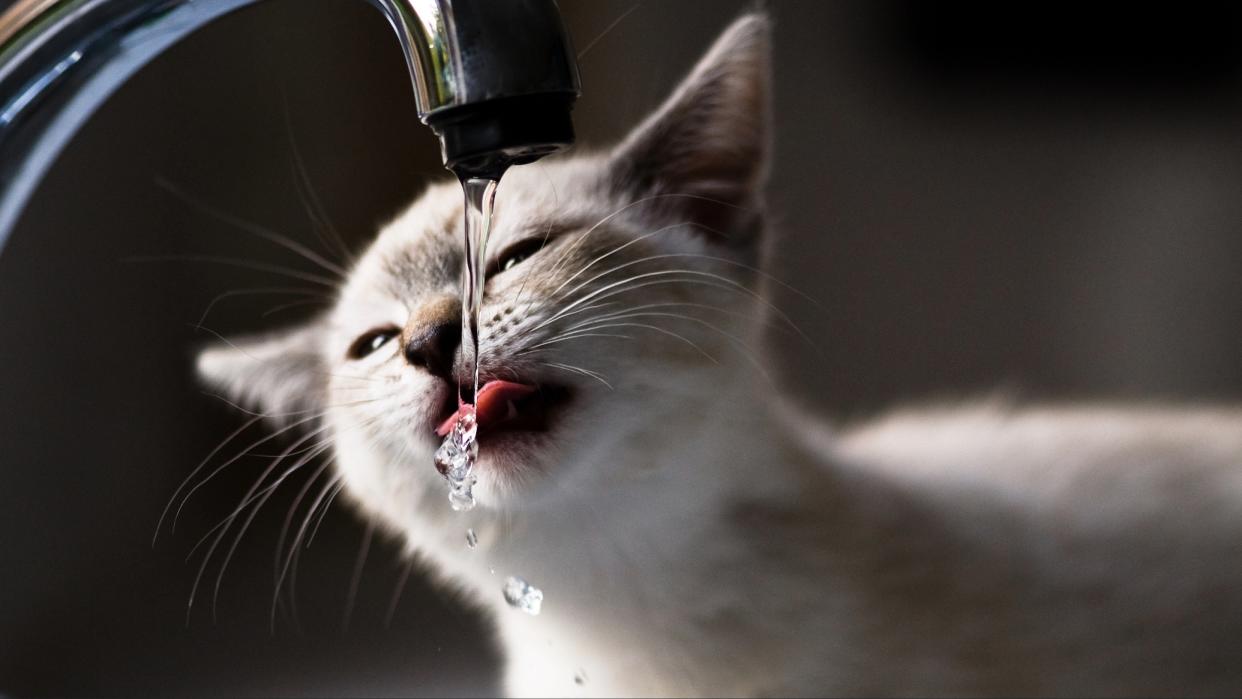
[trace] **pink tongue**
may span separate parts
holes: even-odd
[[[509,402],[517,400],[528,395],[536,390],[534,386],[506,381],[494,380],[486,383],[479,390],[476,399],[475,409],[479,427],[483,429],[507,417],[509,412]],[[464,404],[436,428],[436,434],[442,437],[448,434],[469,404]]]

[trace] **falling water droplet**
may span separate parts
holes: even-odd
[[[468,548],[473,549],[477,547],[478,543],[478,539],[475,531],[471,528],[466,531],[466,541]]]
[[[515,576],[510,576],[506,581],[503,590],[504,598],[510,606],[533,616],[540,614],[543,598],[543,592],[523,579]]]

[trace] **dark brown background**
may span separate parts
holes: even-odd
[[[432,135],[417,123],[399,51],[379,13],[355,0],[273,0],[215,24],[176,47],[126,85],[83,130],[53,168],[0,261],[0,692],[14,695],[193,694],[295,695],[488,693],[496,691],[496,660],[480,619],[413,576],[390,627],[383,617],[401,569],[390,541],[373,545],[348,630],[341,622],[363,528],[346,507],[335,506],[301,568],[301,629],[282,617],[273,636],[268,629],[274,538],[290,497],[272,501],[230,564],[213,624],[208,593],[185,627],[185,607],[197,562],[183,562],[194,541],[232,508],[264,462],[247,459],[192,500],[177,533],[149,545],[159,510],[188,471],[240,422],[235,411],[201,394],[191,378],[192,348],[211,338],[192,327],[214,295],[233,289],[287,284],[269,275],[209,264],[131,262],[131,256],[206,253],[305,267],[294,256],[212,219],[155,185],[160,177],[229,212],[308,242],[314,240],[290,168],[294,142],[335,225],[358,247],[440,170]],[[1049,5],[983,10],[952,4],[771,2],[776,18],[776,159],[770,194],[779,236],[773,271],[823,303],[821,309],[790,296],[781,303],[824,350],[824,359],[796,343],[778,342],[789,390],[829,416],[856,419],[898,400],[967,395],[1001,386],[1039,399],[1098,398],[1230,401],[1242,396],[1242,113],[1237,17],[1227,6],[1195,6],[1174,17]],[[743,4],[735,2],[563,2],[564,15],[580,48],[633,8],[581,61],[584,91],[575,116],[583,144],[606,144],[652,107]],[[266,312],[286,297],[234,297],[217,305],[204,324],[227,336],[296,318],[306,307]]]

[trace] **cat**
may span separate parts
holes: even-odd
[[[505,690],[514,696],[1233,694],[1242,689],[1242,410],[1108,407],[1017,407],[998,401],[898,411],[858,426],[824,426],[786,402],[767,376],[758,347],[765,326],[785,320],[760,291],[774,282],[760,269],[768,235],[763,196],[770,151],[770,18],[755,11],[730,25],[666,101],[611,150],[553,158],[509,171],[498,190],[481,327],[479,506],[466,514],[453,511],[433,462],[438,427],[453,415],[466,364],[460,344],[462,190],[454,180],[437,184],[385,228],[352,268],[331,310],[304,325],[204,350],[197,365],[205,381],[280,422],[308,421],[331,435],[334,465],[350,501],[397,537],[439,577],[491,613],[506,659]],[[538,617],[509,607],[500,591],[512,573],[544,590]],[[477,548],[464,545],[467,526],[478,534]]]

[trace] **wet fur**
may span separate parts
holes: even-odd
[[[575,401],[555,431],[481,464],[480,508],[466,515],[449,511],[445,484],[431,466],[436,440],[427,427],[452,389],[402,360],[397,344],[456,305],[460,265],[461,193],[453,181],[434,186],[384,231],[353,269],[333,311],[310,325],[204,352],[199,369],[207,380],[271,415],[321,411],[349,498],[493,616],[507,660],[506,687],[514,695],[1131,694],[1233,694],[1242,688],[1242,411],[1116,407],[1016,408],[1000,403],[900,412],[871,423],[831,429],[780,403],[762,371],[751,363],[765,322],[780,322],[766,303],[726,284],[656,283],[607,298],[615,305],[554,319],[557,310],[628,275],[682,268],[757,289],[768,143],[768,19],[748,14],[732,25],[664,105],[612,151],[554,159],[510,171],[500,187],[492,253],[527,236],[550,235],[542,252],[488,282],[483,331],[484,374],[569,385]],[[634,316],[632,323],[564,340],[572,323],[649,303],[715,325],[664,316]],[[506,608],[499,589],[508,574],[520,574],[545,590],[544,612],[534,618]],[[361,361],[346,361],[344,352],[357,336],[383,323],[404,328],[401,338]],[[468,525],[479,533],[479,549],[467,551],[462,538]]]

